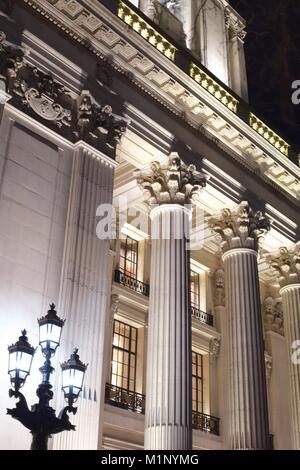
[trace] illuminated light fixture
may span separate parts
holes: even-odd
[[[22,330],[22,335],[16,343],[8,347],[9,355],[9,363],[8,372],[10,376],[11,383],[17,392],[22,387],[25,382],[27,377],[30,373],[33,357],[35,352],[35,348],[30,345],[28,341],[27,334],[26,330]]]
[[[71,355],[69,360],[61,365],[62,373],[62,388],[66,400],[71,407],[74,402],[78,400],[79,395],[82,390],[84,378],[87,366],[81,362],[78,353],[77,347]]]
[[[39,385],[36,393],[39,401],[29,409],[25,396],[20,392],[20,388],[24,385],[27,377],[30,373],[32,361],[35,350],[29,343],[26,334],[26,330],[22,330],[22,335],[16,343],[8,347],[9,357],[8,372],[10,376],[12,387],[9,391],[9,397],[19,399],[16,407],[12,409],[7,409],[7,414],[22,423],[32,434],[31,450],[47,450],[49,438],[53,435],[65,431],[75,430],[75,426],[70,422],[68,414],[74,413],[78,410],[72,406],[77,399],[82,389],[84,377],[87,366],[81,362],[76,349],[70,359],[62,365],[63,379],[63,390],[68,404],[57,417],[55,411],[50,405],[50,401],[54,398],[50,378],[54,370],[51,364],[51,359],[60,343],[61,333],[64,322],[57,315],[54,304],[51,304],[47,315],[38,320],[40,332],[40,344],[45,361],[39,370],[42,375],[42,381]]]
[[[51,304],[46,316],[38,320],[39,328],[39,333],[40,337],[39,341],[43,354],[46,355],[48,351],[51,355],[54,355],[56,350],[60,343],[62,328],[64,324],[64,320],[60,319],[57,315],[54,304]]]

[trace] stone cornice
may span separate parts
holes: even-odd
[[[299,201],[300,189],[300,170],[253,129],[225,107],[191,78],[166,58],[162,60],[161,53],[147,43],[118,18],[110,13],[100,2],[95,3],[88,0],[74,0],[70,3],[63,0],[19,0],[20,3],[25,3],[51,22],[56,28],[60,29],[71,38],[86,47],[97,56],[109,62],[114,69],[125,75],[145,92],[182,119],[191,127],[205,133],[211,139],[237,160],[268,183],[294,201]]]

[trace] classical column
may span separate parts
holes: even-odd
[[[231,449],[269,449],[269,432],[264,348],[257,259],[259,237],[269,230],[271,224],[261,212],[253,212],[247,202],[243,202],[234,210],[225,209],[218,219],[211,219],[210,225],[217,234],[223,251],[223,259],[225,271],[228,348],[229,385],[227,446]]]
[[[168,164],[162,166],[158,163],[153,163],[150,170],[138,172],[137,177],[138,182],[148,196],[151,210],[152,232],[152,246],[151,259],[149,317],[147,354],[145,437],[145,450],[192,450],[192,422],[191,369],[191,323],[189,293],[189,274],[190,270],[188,245],[191,214],[191,202],[206,184],[206,178],[191,165],[188,167],[181,162],[177,154],[171,154]]]
[[[61,356],[67,357],[68,353],[75,346],[79,348],[81,356],[88,364],[83,392],[74,421],[76,425],[76,432],[64,433],[54,438],[54,449],[98,450],[102,442],[98,443],[100,426],[100,416],[101,404],[104,398],[104,389],[103,378],[105,338],[109,330],[109,314],[107,306],[110,299],[110,287],[108,271],[110,241],[107,236],[100,240],[96,234],[96,230],[98,219],[96,215],[98,206],[112,203],[112,197],[115,162],[101,153],[82,142],[76,146],[73,165],[64,255],[59,310],[67,318],[62,345]]]
[[[300,242],[292,249],[282,248],[277,257],[270,257],[269,260],[272,267],[276,269],[281,287],[281,291],[282,299],[286,341],[288,352],[289,375],[290,389],[290,398],[292,433],[292,441],[294,450],[300,450],[300,366],[299,361],[293,360],[293,356],[296,349],[296,342],[300,340]]]

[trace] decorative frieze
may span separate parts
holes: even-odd
[[[126,129],[127,122],[124,118],[113,113],[111,106],[97,104],[87,90],[83,90],[79,97],[74,97],[71,92],[59,83],[49,74],[42,72],[35,67],[28,65],[22,49],[5,44],[5,34],[1,31],[0,36],[0,80],[5,81],[6,92],[11,96],[11,103],[25,112],[37,118],[44,124],[52,127],[74,143],[83,140],[114,159],[116,146]]]
[[[220,242],[223,252],[233,249],[242,248],[252,249],[258,251],[259,240],[271,229],[271,222],[267,216],[263,212],[252,210],[248,202],[244,201],[233,210],[227,209],[222,210],[221,215],[217,218],[211,218],[209,221],[209,225],[216,234],[219,242]]]
[[[140,171],[136,171],[135,174],[138,183],[146,196],[148,197],[150,206],[161,204],[181,204],[179,205],[190,204],[206,185],[208,177],[197,170],[194,165],[185,165],[180,159],[177,153],[173,152],[170,156],[167,164],[163,165],[158,162],[153,162],[150,167]]]
[[[164,86],[174,77],[174,68],[172,64],[168,68],[161,66],[141,49],[132,39],[132,35],[121,25],[118,33],[102,20],[92,7],[85,8],[76,0],[69,1],[65,0],[23,0],[27,6],[53,25],[65,35],[85,47],[98,58],[103,57],[116,70],[159,103],[186,122],[191,127],[198,130],[234,159],[257,175],[257,165],[261,171],[260,176],[264,183],[269,185],[292,200],[298,200],[300,192],[300,182],[296,177],[296,173],[290,165],[287,170],[293,178],[287,183],[279,179],[278,174],[282,175],[287,168],[285,163],[281,164],[280,158],[266,147],[265,151],[250,143],[248,134],[229,123],[225,113],[219,114],[217,120],[210,118],[216,110],[211,107],[205,95],[191,90],[190,86],[181,82],[182,88],[178,95],[174,96],[174,90],[180,86],[171,87],[169,92],[165,92]],[[222,135],[227,123],[230,128],[230,132]],[[276,172],[268,171],[272,165],[277,167]],[[232,139],[233,132],[241,136],[237,139]],[[253,141],[253,133],[249,126],[250,140]],[[101,7],[101,3],[97,2],[97,10]],[[117,54],[117,60],[111,59]],[[124,22],[125,27],[129,24]]]

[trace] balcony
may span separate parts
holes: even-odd
[[[133,411],[139,414],[145,414],[145,395],[139,394],[107,383],[105,389],[105,403],[115,407]],[[193,412],[192,417],[192,425],[193,429],[219,436],[219,425],[220,419],[216,417],[207,415],[202,413]]]
[[[129,410],[141,414],[145,414],[145,396],[141,394],[124,389],[110,384],[106,384],[105,391],[105,402],[113,406],[124,409]]]
[[[220,419],[216,417],[193,411],[192,414],[192,425],[193,429],[212,434],[219,436],[220,434]]]
[[[213,324],[214,320],[213,315],[207,313],[202,311],[199,309],[193,306],[191,306],[191,312],[192,318],[194,318],[197,320],[210,326],[213,327]]]
[[[142,282],[133,277],[126,275],[120,271],[116,269],[115,274],[114,281],[119,284],[124,286],[140,294],[142,294],[148,297],[149,297],[150,290],[149,285]]]

